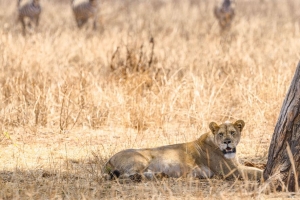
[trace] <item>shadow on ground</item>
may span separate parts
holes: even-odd
[[[78,160],[70,159],[66,160],[60,165],[57,164],[51,168],[46,169],[42,167],[34,169],[16,169],[9,171],[0,171],[0,198],[5,199],[101,199],[166,199],[187,198],[191,199],[195,198],[217,198],[235,195],[245,198],[261,195],[259,183],[239,180],[221,180],[216,178],[210,179],[195,179],[169,178],[158,181],[143,181],[140,183],[136,183],[129,180],[121,181],[115,180],[113,181],[105,180],[102,175],[102,170],[105,159],[93,158],[88,158],[84,160]]]

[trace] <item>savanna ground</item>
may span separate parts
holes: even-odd
[[[300,4],[299,0],[240,0],[236,1],[236,17],[230,32],[220,36],[218,24],[212,13],[216,1],[204,0],[175,1],[167,0],[102,1],[97,31],[91,31],[91,24],[81,30],[77,29],[68,1],[41,1],[43,11],[38,30],[29,30],[26,36],[21,35],[21,25],[16,23],[16,3],[9,0],[0,0],[0,82],[1,86],[0,117],[1,130],[0,139],[0,199],[7,199],[165,199],[198,199],[205,198],[238,199],[299,197],[298,193],[276,192],[269,189],[267,184],[260,185],[250,181],[196,180],[170,179],[138,183],[107,181],[102,178],[102,168],[106,160],[115,153],[126,148],[152,147],[194,140],[207,131],[209,122],[242,119],[246,122],[238,152],[241,162],[263,166],[266,162],[269,145],[282,103],[290,83],[299,58],[300,34],[300,16],[296,11]]]

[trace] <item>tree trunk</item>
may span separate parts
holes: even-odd
[[[300,62],[299,62],[288,92],[283,103],[280,113],[273,135],[271,143],[269,149],[268,159],[266,167],[264,171],[264,179],[266,180],[272,176],[279,175],[280,180],[276,183],[283,183],[286,185],[280,184],[276,185],[278,190],[288,189],[288,191],[298,191],[299,180],[300,164]]]

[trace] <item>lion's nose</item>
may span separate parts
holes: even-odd
[[[231,141],[230,139],[225,139],[224,142],[224,144],[228,144],[232,142]]]

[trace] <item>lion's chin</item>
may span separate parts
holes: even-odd
[[[224,157],[227,159],[231,159],[235,158],[236,154],[237,153],[228,153],[224,154]]]
[[[232,148],[228,147],[227,148],[222,150],[223,153],[225,158],[227,159],[231,159],[235,158],[236,152],[236,148]]]

